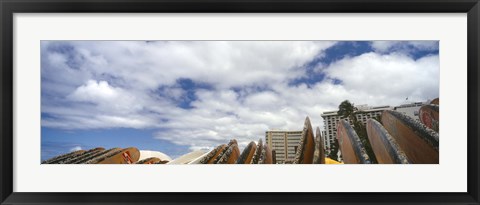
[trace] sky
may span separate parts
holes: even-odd
[[[439,41],[433,41],[41,41],[41,160],[80,149],[126,147],[136,147],[142,150],[160,151],[174,158],[198,149],[210,149],[235,137],[241,148],[251,142],[264,137],[267,130],[302,130],[305,117],[309,117],[313,126],[323,128],[323,120],[320,115],[324,112],[337,110],[339,104],[345,99],[357,105],[367,104],[373,106],[387,105],[394,106],[410,102],[428,101],[439,96]]]

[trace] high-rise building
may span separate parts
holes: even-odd
[[[276,162],[279,164],[283,164],[286,161],[294,161],[297,150],[300,145],[302,135],[302,131],[287,131],[273,130],[271,131],[266,131],[266,137],[265,135],[266,143],[270,149],[275,151]]]
[[[337,126],[339,120],[344,119],[348,121],[352,125],[351,119],[345,118],[341,118],[337,113],[337,111],[329,111],[323,113],[321,115],[324,120],[324,129],[323,134],[325,150],[328,154],[330,152],[331,144],[333,143],[337,133]],[[367,105],[360,105],[355,107],[360,111],[357,115],[356,113],[357,120],[362,122],[365,126],[368,119],[377,117],[377,116],[381,115],[384,110],[390,110],[394,109],[390,106],[380,106],[370,107]]]

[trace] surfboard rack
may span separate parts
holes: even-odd
[[[381,122],[371,119],[367,120],[366,134],[378,163],[387,164],[407,164],[411,163],[432,164],[439,164],[438,107],[438,99],[434,103],[420,107],[420,120],[416,120],[402,113],[388,109],[382,113]],[[181,156],[174,160],[160,152],[150,151],[148,157],[144,149],[143,159],[140,152],[136,147],[107,149],[100,147],[88,150],[81,150],[57,156],[42,162],[42,164],[272,164],[276,164],[275,152],[260,138],[257,143],[251,141],[241,152],[236,139],[231,139],[228,144],[221,144],[210,150],[198,150]],[[321,134],[319,127],[317,127],[314,134],[309,117],[306,116],[300,140],[294,159],[284,160],[284,164],[336,164],[341,163],[325,157],[324,139]],[[344,164],[371,164],[372,162],[361,139],[350,124],[344,120],[339,120],[336,136]],[[152,157],[151,152],[158,154]]]

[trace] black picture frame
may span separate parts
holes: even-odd
[[[341,0],[186,0],[76,0],[0,0],[1,18],[1,53],[0,57],[1,67],[1,117],[0,140],[1,149],[0,170],[0,204],[132,204],[145,203],[172,204],[220,203],[243,204],[309,204],[332,203],[343,204],[368,203],[431,204],[479,204],[479,136],[478,127],[479,109],[479,50],[479,20],[480,6],[478,0]],[[467,13],[468,35],[468,142],[467,192],[463,193],[283,193],[269,193],[267,188],[264,193],[86,193],[21,193],[13,192],[13,118],[13,108],[16,104],[13,100],[14,89],[13,76],[13,14],[18,13],[115,13],[117,12],[164,12],[168,13],[211,12],[215,13],[222,12],[254,13],[258,12],[275,13],[304,13],[317,12],[340,13],[346,12],[361,13],[414,13],[418,12],[435,13]],[[453,173],[452,177],[465,174],[466,173]],[[437,181],[442,184],[442,178]]]

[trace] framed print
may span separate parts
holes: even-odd
[[[1,193],[1,204],[102,203],[136,203],[181,204],[210,203],[294,204],[333,203],[437,203],[478,204],[478,46],[478,1],[345,1],[164,1],[41,1],[2,1],[1,60],[2,64]]]

